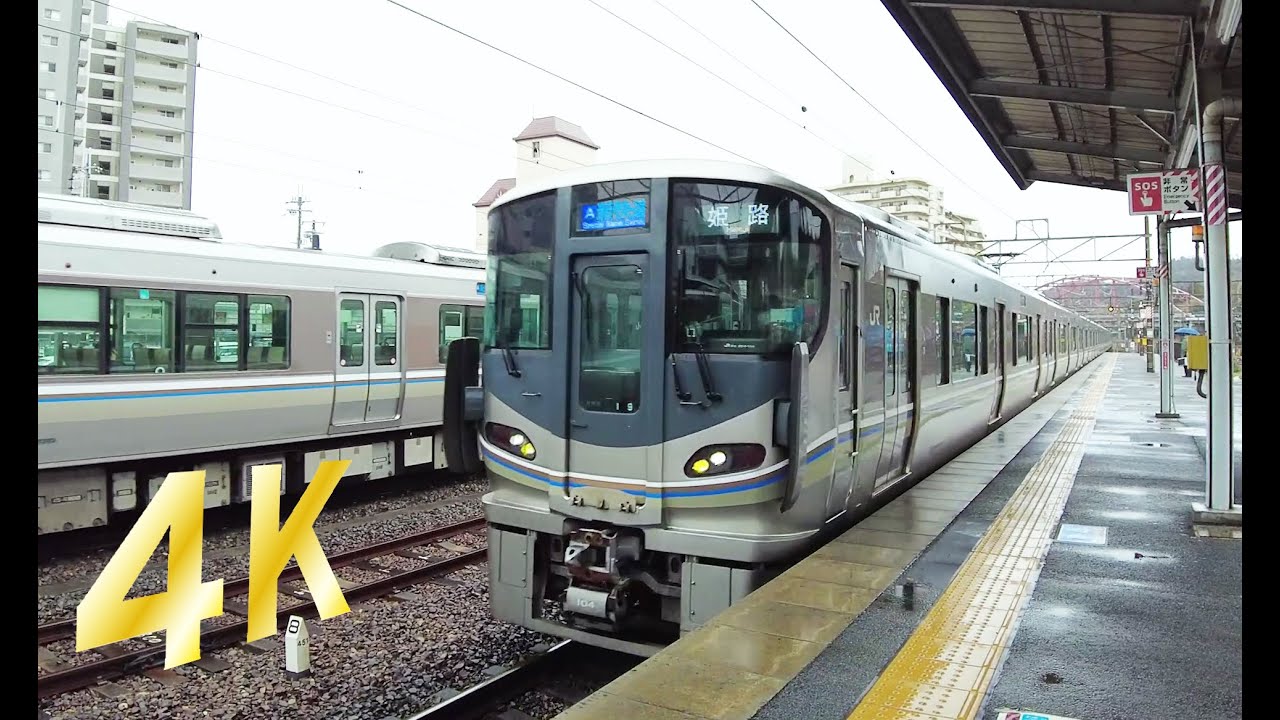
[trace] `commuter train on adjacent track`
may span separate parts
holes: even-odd
[[[366,257],[224,242],[216,224],[189,212],[55,195],[40,195],[38,235],[38,532],[42,534],[109,524],[117,514],[138,512],[171,471],[206,470],[205,507],[247,502],[251,467],[283,463],[281,494],[301,492],[322,459],[351,459],[348,476],[378,480],[407,468],[443,468],[443,455],[438,452],[444,353],[449,340],[482,331],[485,256],[415,243],[390,243]]]
[[[1033,292],[1006,282],[984,261],[943,249],[907,223],[757,167],[715,162],[657,161],[580,168],[507,192],[490,210],[485,336],[451,343],[446,368],[443,446],[451,470],[485,469],[492,485],[483,500],[488,523],[490,596],[495,617],[543,632],[644,655],[708,620],[826,536],[846,528],[969,447],[1103,352],[1112,338],[1103,328]]]

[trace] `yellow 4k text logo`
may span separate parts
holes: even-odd
[[[166,634],[166,670],[200,659],[200,621],[223,614],[223,580],[201,581],[204,471],[170,473],[77,608],[76,651],[80,652],[163,630]],[[277,633],[277,581],[288,561],[294,556],[322,619],[348,613],[349,608],[313,528],[316,520],[351,461],[324,461],[282,528],[279,521],[280,465],[254,466],[252,473],[248,623],[247,641],[251,642]],[[132,599],[124,599],[168,529],[169,531],[167,587],[164,592]]]

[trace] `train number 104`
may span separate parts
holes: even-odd
[[[204,471],[170,473],[76,609],[76,651],[80,652],[163,630],[166,634],[165,669],[199,660],[201,620],[223,615],[223,579],[201,582]],[[314,530],[314,523],[351,461],[324,461],[287,520],[281,526],[279,514],[280,465],[259,465],[252,470],[247,642],[276,634],[277,581],[289,559],[294,556],[322,619],[334,617],[350,611]],[[127,594],[167,531],[169,536],[165,592],[126,600]]]

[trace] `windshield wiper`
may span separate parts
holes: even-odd
[[[710,370],[709,362],[705,350],[700,342],[694,343],[695,349],[694,353],[705,395],[708,401],[715,403],[722,401],[723,396],[715,390]]]
[[[510,347],[505,344],[502,347],[504,364],[509,375],[517,378],[521,377],[521,372],[517,366],[515,356]]]

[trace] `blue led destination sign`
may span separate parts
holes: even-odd
[[[647,197],[622,198],[582,205],[579,210],[577,231],[582,232],[626,228],[647,227]]]

